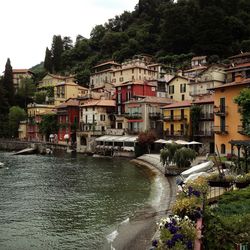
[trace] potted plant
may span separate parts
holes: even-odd
[[[247,187],[250,183],[250,173],[243,175],[241,175],[237,176],[235,182],[235,184],[237,188],[243,188]]]
[[[230,175],[228,175],[224,176],[217,173],[213,173],[215,174],[211,174],[208,178],[208,180],[209,186],[214,187],[222,187],[227,188],[231,186],[232,186],[232,185],[234,181],[234,176]]]

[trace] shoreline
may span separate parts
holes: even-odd
[[[153,238],[158,236],[157,225],[156,223],[164,216],[168,215],[171,204],[174,202],[175,198],[176,191],[174,187],[175,183],[175,177],[165,177],[164,173],[156,165],[151,162],[137,158],[130,161],[137,167],[143,168],[145,172],[152,180],[152,188],[150,200],[150,204],[145,206],[146,207],[142,211],[138,211],[135,216],[125,223],[121,223],[118,228],[117,235],[113,241],[105,247],[105,249],[120,250],[145,250],[150,249]],[[155,194],[158,197],[154,197]]]

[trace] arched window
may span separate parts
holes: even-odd
[[[226,153],[226,149],[225,144],[221,144],[221,154],[225,154]]]

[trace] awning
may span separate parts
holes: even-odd
[[[202,143],[194,141],[192,141],[188,143],[190,144],[188,145],[201,145]]]
[[[138,137],[136,136],[103,136],[96,138],[95,141],[112,142],[134,142],[136,141]]]
[[[127,120],[127,122],[131,123],[132,122],[143,122],[143,120],[141,119],[135,119],[131,120]]]

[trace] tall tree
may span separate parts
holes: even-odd
[[[6,63],[5,68],[3,80],[3,86],[6,91],[6,97],[8,102],[10,106],[13,106],[15,101],[14,98],[14,88],[13,77],[13,73],[11,63],[9,58],[8,58]]]
[[[46,47],[46,50],[44,63],[44,67],[47,71],[51,73],[53,68],[52,59],[52,55],[51,50],[48,49],[48,47]]]
[[[24,120],[26,118],[26,114],[24,110],[18,106],[14,106],[10,108],[9,115],[9,132],[11,137],[18,137],[18,129],[20,121]]]
[[[55,73],[59,72],[62,68],[61,69],[62,64],[62,60],[63,46],[63,42],[61,37],[59,34],[58,36],[54,35],[53,38],[52,46],[51,50],[52,54],[53,70]]]

